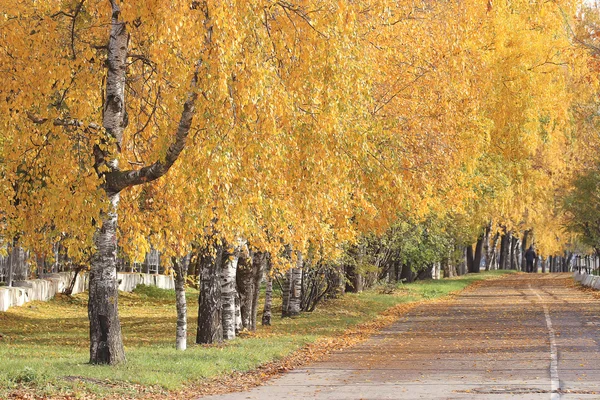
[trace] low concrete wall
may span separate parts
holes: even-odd
[[[175,289],[173,277],[170,275],[144,274],[140,273],[118,273],[117,277],[119,284],[119,290],[127,292],[133,291],[137,285],[143,284],[149,286],[155,286],[162,289]]]
[[[573,277],[576,281],[581,283],[584,286],[592,288],[598,290],[600,290],[600,276],[590,275],[586,273],[581,273],[577,271],[575,271],[573,275]]]
[[[22,281],[15,281],[12,287],[0,287],[0,312],[3,312],[14,306],[21,306],[26,303],[34,300],[41,301],[47,301],[54,297],[57,293],[62,293],[69,284],[73,276],[73,272],[63,272],[65,273],[48,274],[43,276],[39,279]],[[118,273],[117,276],[119,290],[129,292],[133,291],[135,287],[141,284],[158,287],[164,289],[174,289],[174,281],[172,275],[161,275],[137,273]],[[73,291],[73,295],[87,290],[89,283],[89,277],[88,273],[80,273],[77,277]]]

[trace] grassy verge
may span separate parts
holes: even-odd
[[[150,288],[140,288],[133,293],[120,293],[120,312],[128,363],[114,367],[88,365],[87,293],[69,298],[62,296],[48,302],[33,302],[0,314],[0,398],[7,398],[11,393],[32,394],[51,397],[67,393],[76,398],[102,397],[109,393],[132,397],[164,393],[204,379],[228,374],[234,371],[247,371],[267,362],[280,359],[317,339],[337,336],[350,327],[370,321],[387,309],[399,304],[438,298],[463,289],[475,281],[497,276],[503,272],[494,271],[447,280],[417,282],[409,285],[400,285],[389,295],[376,288],[359,294],[348,294],[339,299],[328,301],[314,312],[303,314],[296,318],[284,320],[274,317],[272,327],[259,327],[257,332],[220,345],[206,346],[192,345],[185,353],[174,350],[175,320],[174,292]],[[197,309],[197,292],[188,291],[189,343],[194,343]]]

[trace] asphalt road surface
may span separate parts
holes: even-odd
[[[600,399],[600,300],[573,287],[570,274],[522,274],[484,282],[481,286],[457,296],[455,300],[418,306],[392,325],[361,344],[333,354],[327,359],[290,372],[250,391],[204,398],[218,400],[275,399],[279,400],[294,399],[503,399]]]

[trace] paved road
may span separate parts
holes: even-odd
[[[328,359],[288,373],[250,391],[205,398],[214,400],[285,399],[484,399],[600,399],[600,300],[569,286],[570,275],[519,275],[485,283],[476,289],[459,295],[455,301],[418,306],[396,323],[360,345],[335,353]]]

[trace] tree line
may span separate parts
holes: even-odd
[[[578,1],[447,2],[368,0],[332,3],[318,0],[229,2],[177,0],[161,4],[146,1],[28,0],[0,7],[0,236],[8,246],[27,248],[44,259],[58,241],[76,265],[89,269],[90,362],[114,364],[125,361],[118,309],[115,262],[122,252],[136,260],[153,247],[170,259],[177,283],[179,348],[185,348],[185,277],[191,267],[198,279],[200,309],[197,342],[234,338],[236,330],[256,326],[258,287],[263,275],[281,287],[286,316],[309,310],[341,287],[358,288],[381,279],[412,279],[436,269],[451,277],[464,254],[470,272],[495,259],[505,268],[533,240],[543,256],[557,256],[575,239],[564,228],[569,215],[561,200],[574,189],[573,178],[592,163],[597,99],[594,20]]]

